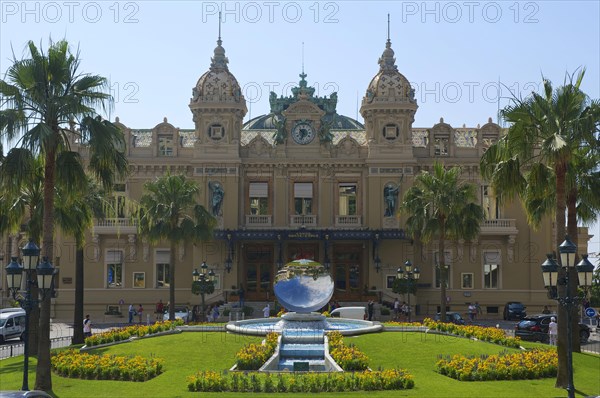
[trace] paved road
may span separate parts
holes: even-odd
[[[73,327],[66,323],[52,323],[51,328],[52,348],[64,347],[70,345],[71,339],[73,332]],[[23,351],[23,344],[18,340],[10,340],[0,346],[0,359],[2,359],[17,355],[22,355]],[[498,327],[506,331],[507,335],[513,335],[516,321],[492,320],[480,320],[473,323],[477,325],[491,327]],[[592,327],[592,333],[588,342],[582,345],[582,350],[600,354],[600,334],[595,327]],[[128,324],[122,324],[107,323],[105,324],[94,324],[92,330],[94,334],[116,327],[126,326]]]

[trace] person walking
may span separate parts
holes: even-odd
[[[158,322],[163,320],[164,314],[164,306],[162,302],[162,299],[160,299],[158,303],[157,302],[155,311],[156,315],[156,321]]]
[[[468,307],[468,314],[470,322],[473,323],[473,320],[474,322],[477,311],[476,307],[475,305],[471,303]]]
[[[372,299],[368,301],[367,308],[368,321],[372,321],[373,316],[374,312],[374,302]]]
[[[557,345],[558,326],[556,322],[556,318],[555,317],[551,317],[551,321],[549,324],[548,332],[549,334],[549,344],[555,346]]]
[[[263,314],[264,318],[269,318],[270,314],[270,306],[268,302],[265,307],[263,309]]]
[[[85,316],[85,319],[83,323],[83,330],[84,338],[90,337],[92,336],[92,332],[90,316],[89,314]]]
[[[399,320],[400,312],[400,305],[399,300],[400,299],[396,298],[393,305],[394,315],[394,320]]]
[[[142,304],[139,304],[139,306],[137,310],[138,320],[139,318],[139,322],[141,325],[143,318],[143,312],[144,310]]]
[[[128,310],[129,320],[128,318],[128,323],[133,323],[133,318],[135,314],[135,309],[133,305],[134,304],[130,304]]]

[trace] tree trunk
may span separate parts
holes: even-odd
[[[169,267],[170,267],[169,271],[170,276],[169,279],[170,283],[169,290],[169,303],[170,301],[169,310],[169,320],[174,321],[175,319],[175,264],[174,266],[176,255],[175,257],[175,252],[176,246],[174,241],[171,241],[170,248],[170,262]]]
[[[72,344],[83,344],[85,339],[83,333],[83,323],[84,301],[84,254],[83,249],[81,246],[81,242],[77,238],[76,247],[76,259],[75,282],[75,301],[74,310],[73,333]]]
[[[567,202],[567,232],[572,242],[578,247],[577,205],[577,188],[575,187],[569,190],[566,200]],[[571,314],[572,348],[573,352],[581,352],[581,346],[579,334],[580,303],[573,305]],[[574,296],[577,294],[578,282],[578,277],[576,269],[569,269],[569,278],[570,290]],[[578,252],[576,252],[575,265],[581,260]]]
[[[555,221],[556,235],[555,250],[560,261],[558,249],[565,237],[565,233],[566,219],[565,215],[566,207],[565,182],[566,170],[566,163],[557,163],[555,168],[556,182],[556,223]],[[564,306],[559,304],[557,313],[558,317],[558,331],[557,342],[558,364],[558,369],[555,387],[560,388],[566,388],[568,385],[567,345],[568,345],[567,336],[567,312]],[[566,293],[566,286],[558,286],[557,290],[560,297],[564,297]],[[561,265],[558,279],[566,277]]]
[[[447,276],[445,260],[445,223],[446,222],[442,221],[440,227],[440,234],[438,255],[439,261],[440,287],[440,320],[444,323],[446,320],[446,307],[447,301],[446,294],[446,284]]]
[[[44,174],[44,203],[42,245],[42,255],[47,257],[50,262],[53,258],[54,209],[54,198],[55,164],[56,150],[51,144],[46,149],[45,167]],[[52,391],[52,386],[50,356],[50,320],[51,294],[47,294],[41,305],[39,328],[38,359],[38,363],[36,369],[36,379],[35,388],[39,390],[48,391]]]

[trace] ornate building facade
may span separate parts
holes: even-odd
[[[478,239],[447,243],[445,256],[448,269],[447,303],[451,310],[464,311],[468,303],[477,301],[488,315],[499,314],[507,301],[521,301],[533,307],[553,304],[544,291],[540,266],[554,243],[551,219],[534,232],[517,202],[500,207],[479,172],[479,158],[501,133],[500,127],[489,119],[483,126],[454,128],[443,121],[429,128],[412,127],[418,106],[408,80],[398,71],[389,38],[379,62],[379,70],[368,85],[360,109],[364,124],[336,112],[337,94],[317,98],[304,73],[289,97],[270,96],[271,113],[242,122],[247,110],[238,82],[229,69],[220,37],[209,70],[198,79],[189,104],[195,129],[177,129],[165,119],[151,129],[136,129],[115,120],[125,133],[131,172],[127,180],[117,185],[112,198],[117,217],[97,220],[88,235],[85,253],[85,312],[101,317],[110,308],[125,312],[130,302],[152,307],[159,299],[168,302],[170,243],[151,244],[139,236],[130,203],[141,198],[144,183],[169,171],[195,180],[201,187],[200,202],[219,220],[213,242],[180,244],[175,254],[177,304],[197,305],[200,299],[191,293],[192,271],[204,261],[216,274],[215,293],[207,297],[208,301],[227,300],[243,285],[247,302],[273,300],[273,280],[278,267],[296,258],[311,258],[328,265],[335,283],[334,299],[344,303],[362,302],[375,297],[392,302],[396,296],[391,288],[398,267],[408,259],[422,271],[417,293],[411,300],[418,314],[433,314],[439,310],[440,292],[437,243],[425,245],[410,239],[403,230],[404,216],[398,216],[398,202],[420,172],[431,169],[435,161],[462,166],[464,178],[479,187],[479,199],[486,215]],[[75,281],[75,245],[69,237],[57,235],[57,295],[52,304],[55,319],[72,319]],[[25,237],[18,234],[3,238],[2,252],[16,255]],[[75,141],[71,144],[85,156],[86,149]]]

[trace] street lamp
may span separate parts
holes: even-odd
[[[558,286],[566,286],[566,292],[564,298],[558,294],[552,298],[565,307],[567,315],[567,375],[568,379],[567,390],[569,398],[574,398],[575,389],[573,379],[572,344],[572,310],[574,306],[578,304],[581,299],[576,293],[572,293],[569,281],[570,275],[569,270],[575,268],[575,259],[577,247],[571,241],[567,235],[564,242],[559,247],[562,269],[564,276],[559,277],[559,266],[551,254],[548,254],[545,262],[541,265],[545,287],[551,291],[558,288]],[[587,261],[587,254],[580,263],[576,267],[579,278],[579,285],[585,288],[591,286],[591,277],[590,273],[593,272],[593,265]]]
[[[5,268],[7,276],[7,287],[13,297],[25,311],[25,330],[23,334],[24,344],[24,365],[22,391],[28,391],[29,339],[29,322],[31,310],[38,306],[39,302],[44,300],[46,295],[50,293],[53,287],[52,283],[55,269],[49,261],[47,257],[43,257],[41,262],[38,264],[40,249],[31,239],[22,249],[22,267],[17,261],[17,257],[12,257],[10,262]],[[23,270],[25,273],[25,297],[18,294],[22,286]],[[31,288],[37,284],[41,298],[37,297],[32,297]],[[37,271],[37,282],[33,277],[33,271]]]
[[[208,270],[207,262],[202,262],[199,273],[197,268],[193,270],[192,275],[193,280],[192,287],[192,293],[201,296],[201,305],[202,313],[201,319],[205,319],[206,315],[205,310],[205,295],[214,293],[214,284],[215,274],[213,270]]]
[[[398,268],[397,273],[397,279],[402,280],[406,280],[407,284],[408,298],[408,322],[411,322],[411,307],[410,298],[412,283],[417,281],[420,277],[420,273],[419,269],[415,266],[413,267],[412,263],[408,259],[404,265],[404,270],[402,267]]]

